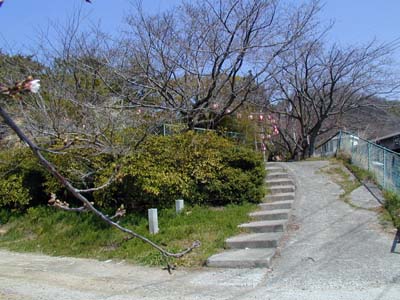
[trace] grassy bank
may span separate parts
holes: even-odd
[[[332,165],[328,165],[330,166],[324,169],[323,168],[323,172],[329,175],[330,175],[331,179],[336,183],[342,188],[343,192],[340,196],[340,198],[344,201],[349,204],[351,204],[350,200],[349,198],[351,193],[356,189],[362,185],[356,180],[347,172],[345,170],[342,165],[340,161],[335,162],[334,160]]]
[[[383,190],[384,202],[384,206],[380,212],[380,216],[382,224],[388,223],[392,223],[396,228],[400,228],[400,195],[394,193],[390,191],[384,190],[379,185],[374,175],[374,174],[355,165],[351,164],[350,158],[342,154],[337,157],[339,158],[332,160],[347,168],[358,180],[352,180],[345,172],[338,170],[341,168],[336,166],[335,174],[339,175],[340,180],[336,181],[341,187],[344,191],[342,198],[346,201],[347,196],[363,182],[372,182],[382,190]]]
[[[124,241],[125,235],[103,223],[89,213],[74,213],[59,211],[45,207],[30,208],[27,213],[10,219],[8,223],[0,225],[0,247],[15,251],[30,252],[37,252],[57,256],[67,256],[93,258],[104,260],[109,259],[126,260],[135,263],[150,265],[163,265],[164,261],[160,254],[148,245],[137,239]],[[195,240],[202,241],[202,246],[183,258],[175,260],[176,265],[187,266],[201,266],[210,255],[223,249],[225,239],[239,231],[237,225],[246,221],[250,211],[255,210],[255,205],[244,204],[242,205],[230,205],[223,208],[193,207],[186,208],[184,212],[178,215],[172,210],[162,210],[159,214],[159,221],[160,233],[152,236],[148,234],[148,225],[147,220],[144,216],[134,215],[128,215],[120,223],[151,239],[172,251],[180,250],[190,245]]]

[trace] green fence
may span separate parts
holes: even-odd
[[[339,151],[346,153],[351,157],[351,163],[374,174],[380,186],[387,190],[400,194],[400,156],[399,154],[372,142],[361,138],[348,132],[340,131],[325,143],[319,147],[318,151],[320,155],[325,156],[334,155]]]
[[[164,124],[161,126],[163,127],[158,130],[158,132],[165,136],[168,135],[176,134],[185,131],[187,128],[187,126],[183,124]],[[222,132],[218,131],[218,134],[220,134],[225,137],[240,141],[245,137],[241,134],[236,132],[224,131]],[[194,131],[198,133],[203,133],[208,131],[212,131],[216,132],[215,130],[202,128],[194,127]]]

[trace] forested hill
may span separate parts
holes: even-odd
[[[374,99],[370,101],[372,106],[361,107],[346,113],[341,124],[341,129],[354,133],[364,138],[373,139],[394,133],[400,131],[400,101],[387,101],[380,99]]]

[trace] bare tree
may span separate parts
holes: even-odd
[[[131,97],[131,103],[138,105],[146,104],[157,108],[176,111],[191,128],[196,125],[214,127],[226,115],[232,114],[244,103],[254,97],[273,71],[270,62],[278,55],[286,51],[291,44],[308,30],[312,19],[318,9],[317,1],[291,10],[283,5],[283,1],[271,0],[256,1],[252,0],[231,0],[227,1],[206,0],[195,2],[185,2],[177,9],[162,14],[150,16],[146,15],[139,5],[136,14],[128,19],[130,30],[125,39],[126,50],[124,53],[131,66],[118,74],[137,87],[138,94]]]
[[[23,117],[24,121],[19,125],[2,104],[0,114],[4,121],[32,151],[39,161],[59,182],[67,191],[82,203],[81,207],[74,208],[52,196],[51,204],[62,209],[76,211],[91,211],[102,220],[133,237],[141,239],[154,247],[167,257],[180,257],[198,246],[197,242],[180,253],[171,253],[144,237],[122,226],[100,211],[84,194],[99,190],[105,187],[113,180],[113,176],[101,186],[84,188],[80,187],[54,165],[43,153],[61,154],[64,150],[76,147],[92,148],[99,153],[122,155],[142,141],[151,127],[161,119],[168,118],[184,119],[189,126],[201,125],[212,127],[252,98],[258,98],[260,89],[275,70],[271,69],[271,61],[288,50],[290,45],[308,31],[313,17],[319,8],[316,2],[289,10],[277,0],[231,0],[227,1],[205,0],[195,4],[183,3],[178,10],[155,16],[146,16],[139,6],[138,16],[129,18],[130,32],[122,41],[112,42],[107,36],[96,30],[90,34],[79,34],[79,16],[64,27],[59,27],[58,44],[51,38],[45,39],[41,57],[47,57],[40,75],[46,91],[27,102],[22,94],[32,91],[36,82],[31,77],[14,85],[5,83],[0,89],[2,103],[10,102],[10,96],[21,96],[18,118]],[[115,136],[126,128],[141,129],[131,142],[123,143]],[[145,110],[152,115],[148,118],[137,116]]]
[[[147,243],[159,251],[165,257],[181,257],[190,252],[195,248],[200,247],[200,242],[196,241],[189,247],[183,251],[176,253],[170,252],[160,246],[149,239],[127,228],[122,226],[117,222],[113,220],[116,217],[121,216],[125,213],[123,208],[118,209],[114,216],[110,217],[105,214],[95,207],[93,203],[88,200],[83,194],[95,191],[103,188],[109,184],[109,182],[103,186],[85,190],[74,187],[68,179],[64,177],[50,161],[46,159],[43,153],[45,150],[37,145],[22,131],[16,123],[4,109],[0,106],[0,114],[6,124],[16,133],[20,140],[28,146],[44,168],[49,172],[77,199],[82,203],[82,207],[71,208],[68,203],[57,200],[54,194],[48,203],[62,210],[79,212],[88,211],[92,212],[103,221],[128,235],[127,240],[133,238],[138,238]],[[37,93],[40,87],[39,80],[28,77],[27,79],[12,86],[0,85],[0,100],[5,101],[11,98],[20,97],[25,93]],[[167,267],[169,272],[172,270],[168,262]]]
[[[364,46],[343,48],[336,45],[328,46],[324,44],[322,36],[317,38],[304,40],[293,44],[290,50],[279,56],[276,62],[279,72],[274,74],[271,83],[276,88],[271,100],[275,104],[270,106],[271,110],[279,114],[281,121],[281,136],[283,143],[292,155],[304,158],[313,155],[317,138],[321,135],[333,129],[337,128],[344,113],[355,110],[360,107],[370,105],[369,98],[394,92],[399,85],[391,75],[388,57],[393,50],[394,44],[379,44],[372,42]]]

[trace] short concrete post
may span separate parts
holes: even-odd
[[[149,231],[151,234],[155,234],[159,232],[158,221],[158,216],[156,207],[148,210]]]
[[[176,200],[176,213],[180,213],[183,210],[184,206],[184,201],[183,199],[180,199]]]

